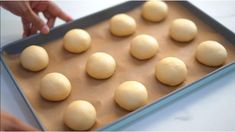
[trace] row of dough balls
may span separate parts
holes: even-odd
[[[135,20],[131,17],[127,15],[122,13],[123,14],[118,14],[112,17],[110,21],[110,30],[113,35],[123,37],[123,36],[127,36],[133,34],[135,31],[137,26]],[[141,15],[144,19],[153,22],[157,22],[161,21],[167,16],[168,12],[168,7],[166,3],[161,1],[153,0],[152,1],[144,2],[146,3],[142,6]]]
[[[223,64],[226,60],[227,56],[227,52],[223,45],[215,41],[204,41],[197,46],[195,53],[195,58],[200,62],[203,64],[210,66],[219,66]],[[111,76],[114,72],[116,67],[116,63],[113,57],[105,53],[101,52],[97,52],[97,53],[92,54],[88,59],[86,66],[86,70],[89,75],[97,79],[105,79]],[[33,71],[39,71],[47,67],[49,63],[49,57],[46,50],[42,47],[34,45],[28,47],[23,50],[20,56],[20,62],[23,67],[28,70]],[[130,46],[130,54],[134,57],[138,59],[143,60],[148,59],[154,56],[157,52],[159,48],[159,45],[156,39],[149,35],[144,34],[136,36],[132,40]],[[85,32],[84,30],[78,29],[80,31]],[[78,42],[77,45],[78,45],[82,44]],[[72,31],[77,30],[76,28]],[[76,48],[71,48],[74,49]]]
[[[95,124],[96,120],[96,110],[94,106],[89,102],[84,100],[78,100],[74,101],[68,105],[64,112],[63,119],[64,123],[70,128],[74,130],[87,130],[89,129]],[[115,89],[114,99],[117,104],[123,108],[129,111],[132,111],[146,104],[148,100],[148,94],[146,89],[144,85],[139,82],[135,81],[127,81],[119,85],[119,87]],[[71,89],[71,85],[69,80],[63,75],[59,73],[50,73],[48,74],[42,78],[40,85],[40,93],[42,97],[48,100],[53,101],[58,101],[63,100],[69,96]],[[76,115],[78,116],[73,116]]]
[[[196,24],[192,21],[187,19],[181,18],[177,19],[175,19],[171,24],[169,28],[169,36],[175,40],[181,42],[188,42],[194,39],[196,36],[198,32],[198,30]],[[117,14],[111,18],[110,25],[110,30],[113,35],[118,36],[126,36],[130,35],[134,33],[136,29],[136,25],[135,20],[131,17],[125,14]]]
[[[190,41],[195,38],[196,35],[198,31],[196,24],[190,20],[181,18],[173,21],[170,26],[169,31],[169,36],[175,40],[181,42],[186,42]],[[123,36],[127,36],[133,34],[135,31],[137,26],[135,21],[132,17],[122,13],[123,14],[118,14],[112,17],[110,21],[110,30],[113,35],[123,37]],[[168,13],[168,7],[166,3],[161,1],[152,0],[152,1],[145,2],[145,3],[142,8],[141,14],[143,18],[149,21],[153,22],[157,22],[161,21],[165,19]]]
[[[94,106],[89,102],[84,100],[78,100],[74,101],[68,105],[64,112],[63,119],[64,123],[70,128],[74,130],[87,130],[89,129],[95,124],[96,120],[96,110]],[[144,85],[139,82],[135,81],[127,81],[119,85],[119,87],[115,90],[114,99],[117,104],[123,108],[129,111],[132,111],[146,104],[148,100],[148,94],[146,89]],[[71,87],[70,83],[66,77],[59,73],[50,73],[43,78],[41,83],[41,93],[46,94],[46,96],[47,100],[49,95],[50,96],[49,98],[54,100],[56,96],[65,96],[59,99],[61,99],[68,95],[70,91]],[[47,91],[50,90],[49,92]],[[54,97],[51,96],[53,95]]]

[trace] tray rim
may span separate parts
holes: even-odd
[[[189,94],[198,89],[200,89],[201,86],[206,84],[206,83],[218,78],[219,74],[224,74],[235,67],[235,62],[232,62],[217,69],[204,76],[200,79],[195,81],[180,88],[164,96],[153,102],[122,117],[116,120],[111,123],[106,125],[101,128],[96,129],[99,130],[116,130],[126,125],[128,125],[123,123],[124,119],[127,123],[134,121],[133,119],[128,121],[128,120],[131,116],[132,118],[141,112],[142,112],[147,109],[153,111],[174,101],[174,100],[169,101],[162,104],[160,104],[162,100],[163,101],[166,100],[173,96],[177,99]],[[202,16],[196,16],[200,19],[205,23],[212,27],[216,30],[220,30],[219,33],[223,35],[223,36],[226,40],[231,42],[235,42],[235,34],[230,30],[226,27],[211,17],[191,3],[192,2],[186,1],[177,1],[183,6],[190,6],[188,7],[184,7],[190,10],[187,8],[191,8],[190,12],[194,14],[200,15]],[[25,102],[32,114],[41,130],[45,131],[46,130],[43,125],[39,118],[38,118],[36,113],[21,89],[20,88],[15,79],[11,71],[5,62],[3,57],[3,53],[6,48],[13,46],[16,44],[33,39],[37,37],[42,37],[46,35],[40,34],[36,34],[26,38],[18,40],[17,40],[6,45],[0,48],[0,51],[1,55],[0,60],[9,75],[15,86]],[[97,14],[102,12],[106,12],[113,9],[113,8],[130,4],[135,2],[137,1],[127,1],[129,2],[124,2],[117,5],[112,6],[108,8],[91,14],[81,18],[79,18],[71,22],[63,24],[54,28],[53,28],[51,32],[55,31],[70,24],[83,19],[97,15]],[[150,113],[150,111],[143,113],[137,117],[135,117],[136,119],[142,117],[142,116]],[[199,17],[204,17],[208,18],[207,22],[201,18]],[[140,5],[145,2],[139,1]],[[131,10],[139,6],[138,4],[137,6],[130,9]],[[189,88],[194,86],[194,88],[190,90]],[[226,35],[222,34],[223,33],[221,32],[226,33]],[[180,95],[181,91],[183,93],[185,93]],[[195,85],[199,83],[201,85]],[[103,19],[99,22],[104,21]],[[122,124],[119,123],[122,121]],[[124,11],[122,12],[126,12],[128,11]],[[211,23],[212,21],[212,25],[210,25]],[[41,45],[43,44],[39,44],[37,45]],[[155,108],[153,109],[151,110],[151,108]],[[88,27],[91,25],[87,26]],[[156,108],[153,107],[155,106]]]
[[[2,55],[0,60],[3,66],[6,70],[6,72],[7,72],[9,76],[16,88],[20,95],[24,101],[29,110],[33,116],[33,117],[35,120],[37,124],[41,131],[42,129],[43,131],[46,130],[44,126],[43,126],[41,122],[37,116],[37,115],[34,109],[27,98],[24,94],[24,93],[21,89],[17,82],[16,81],[16,80],[13,75],[11,71],[5,62],[2,58]]]

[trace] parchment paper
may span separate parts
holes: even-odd
[[[91,130],[102,127],[129,113],[129,112],[119,107],[113,100],[114,89],[121,83],[128,80],[135,80],[143,83],[146,87],[149,95],[148,104],[160,98],[165,95],[170,93],[176,89],[198,80],[218,67],[214,68],[205,66],[196,61],[194,57],[194,52],[197,45],[201,42],[208,40],[214,40],[219,42],[225,46],[228,52],[227,64],[235,60],[235,46],[232,45],[227,41],[218,33],[205,24],[177,2],[167,2],[169,9],[168,17],[163,21],[159,23],[153,23],[143,20],[140,15],[140,7],[127,13],[135,19],[137,23],[137,31],[132,36],[120,38],[111,35],[108,29],[108,20],[86,29],[90,34],[92,38],[92,47],[87,51],[80,54],[73,54],[65,51],[62,45],[62,39],[51,42],[43,46],[48,52],[50,60],[49,65],[46,69],[39,72],[31,72],[22,68],[19,62],[19,55],[11,55],[5,54],[4,58],[12,72],[20,87],[30,102],[40,120],[47,130],[70,130],[63,123],[62,119],[64,110],[72,101],[80,99],[90,101],[95,107],[97,111],[97,121]],[[174,87],[169,87],[158,82],[155,78],[154,71],[156,63],[161,59],[169,56],[178,57],[186,63],[188,70],[188,75],[186,81],[181,85]],[[57,72],[64,74],[71,81],[72,87],[71,95],[66,100],[59,102],[51,102],[44,100],[38,93],[40,80],[46,73]],[[115,73],[111,78],[104,80],[96,80],[88,76],[85,71],[85,66],[87,58],[94,52],[105,52],[114,57],[117,63],[117,68]],[[140,61],[132,57],[129,52],[130,42],[132,38],[139,34],[148,34],[153,36],[158,40],[160,47],[159,51],[155,57],[145,61]],[[171,39],[168,35],[169,24],[176,18],[185,18],[193,20],[196,24],[198,26],[199,32],[196,38],[192,41],[188,43],[179,43]]]

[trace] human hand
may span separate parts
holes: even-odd
[[[57,17],[67,22],[72,20],[72,18],[67,14],[60,9],[56,4],[51,1],[2,1],[1,3],[2,7],[8,10],[14,14],[21,17],[24,31],[23,33],[23,37],[26,37],[36,33],[39,31],[44,34],[48,34],[51,27],[52,28],[54,25],[55,21]],[[39,16],[39,14],[41,11],[47,20],[46,24]]]
[[[37,131],[37,129],[32,127],[33,126],[28,125],[24,123],[12,116],[7,113],[3,112],[1,112],[1,120],[0,125],[1,123],[0,130],[3,131]]]

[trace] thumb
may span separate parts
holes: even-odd
[[[39,30],[41,33],[45,34],[48,34],[49,32],[49,28],[39,16],[31,9],[29,9],[27,15],[26,14],[25,19],[32,23],[32,27],[36,27],[38,31]]]

